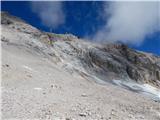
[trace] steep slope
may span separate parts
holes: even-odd
[[[45,43],[38,46],[34,46],[33,42],[34,40],[25,41],[24,44],[30,44],[30,46],[36,47],[41,49],[45,54],[54,55],[60,55],[56,57],[58,58],[65,61],[69,64],[72,60],[73,61],[72,65],[76,68],[82,66],[90,72],[92,73],[93,72],[100,77],[105,76],[101,79],[107,80],[107,79],[111,80],[116,79],[124,79],[126,80],[131,79],[137,82],[142,83],[148,83],[157,87],[160,87],[160,57],[152,55],[153,54],[144,53],[133,50],[122,44],[113,44],[99,45],[88,42],[83,41],[72,35],[58,35],[50,33],[44,33],[39,31],[24,23],[23,21],[11,16],[10,17],[6,16],[5,18],[6,14],[2,14],[2,24],[6,25],[6,24],[22,33],[26,33],[32,35],[36,39],[38,39]],[[51,47],[49,44],[51,39],[55,42],[54,43]],[[35,44],[40,44],[40,42],[36,40]],[[79,65],[75,66],[73,65],[74,63]],[[21,40],[18,42],[22,42]],[[3,41],[3,36],[2,39]],[[55,53],[58,52],[57,54]]]
[[[160,117],[160,104],[151,100],[148,98],[141,95],[110,84],[111,83],[117,84],[126,88],[143,92],[148,94],[157,101],[160,100],[158,96],[160,92],[155,88],[145,86],[151,85],[160,88],[160,58],[151,54],[139,52],[131,49],[124,45],[120,44],[110,44],[102,45],[97,43],[93,43],[79,39],[75,36],[69,34],[63,35],[43,32],[35,28],[21,20],[2,11],[1,15],[2,19],[1,24],[2,33],[1,37],[2,47],[2,112],[3,118],[34,119],[32,118],[43,119],[108,119],[119,120],[128,119],[132,120],[139,119],[152,120],[150,119],[158,120]],[[95,81],[104,85],[96,84]],[[147,92],[146,88],[151,88]]]

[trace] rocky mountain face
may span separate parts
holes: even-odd
[[[91,62],[97,66],[99,67],[99,71],[105,71],[107,76],[106,77],[113,73],[112,79],[115,79],[115,76],[117,77],[116,79],[123,79],[125,80],[130,79],[135,81],[139,83],[148,83],[155,86],[160,87],[160,58],[153,55],[136,51],[127,47],[128,46],[122,45],[115,44],[111,45],[107,45],[100,48],[97,48],[91,49],[89,53],[91,58]]]
[[[143,92],[145,91],[140,85],[149,85],[153,86],[156,94],[160,95],[160,91],[157,90],[160,89],[160,57],[152,54],[138,51],[132,49],[123,44],[117,44],[119,43],[111,44],[105,44],[90,42],[90,41],[78,38],[76,36],[69,34],[57,34],[41,31],[34,27],[28,24],[24,21],[5,12],[1,12],[1,26],[2,32],[1,36],[2,50],[2,79],[6,79],[2,81],[2,85],[9,86],[9,81],[11,84],[11,91],[18,90],[12,87],[16,86],[21,87],[17,85],[24,82],[22,86],[26,84],[33,83],[29,85],[29,89],[32,85],[32,84],[36,85],[44,82],[43,86],[50,83],[50,79],[57,79],[57,83],[62,82],[65,89],[67,83],[66,93],[58,87],[51,85],[52,89],[54,86],[59,91],[63,91],[65,95],[63,96],[72,96],[73,99],[77,100],[76,95],[80,93],[76,92],[77,89],[83,86],[85,91],[90,91],[91,85],[99,89],[97,85],[90,84],[86,81],[80,82],[79,78],[88,79],[91,83],[95,81],[102,84],[106,84],[111,83],[119,85],[129,89],[134,88],[133,90],[137,91],[139,90]],[[20,65],[25,69],[34,73],[35,77],[33,77],[32,81],[18,81],[24,79],[31,79],[32,77],[29,72],[23,72],[21,69]],[[40,74],[35,70],[23,65],[23,59],[29,66],[32,62],[32,67],[39,70]],[[156,112],[154,112],[156,115],[146,117],[146,119],[153,119],[158,120],[158,116]],[[118,99],[124,92],[109,97],[112,98]],[[6,100],[11,100],[7,98],[11,93],[7,91],[5,96],[1,96]],[[85,117],[89,115],[85,113],[79,113],[79,117]],[[67,92],[68,89],[76,89],[71,95],[69,91],[67,95]],[[96,96],[92,96],[92,97],[87,98],[92,101],[97,102],[93,97],[98,98]],[[10,65],[9,67],[8,63],[13,64],[13,71],[9,70]],[[105,98],[100,98],[106,102],[106,98],[107,98],[109,103],[112,101],[108,97]],[[144,111],[143,106],[140,106],[138,113]],[[122,114],[122,119],[124,114],[125,118],[129,113],[125,113],[118,113],[119,115]],[[105,96],[107,91],[101,89],[101,94],[105,91],[102,96]],[[67,79],[64,82],[58,80],[62,77]],[[4,105],[6,116],[8,108]],[[48,88],[46,88],[51,95],[52,91]],[[112,91],[112,87],[108,87],[108,91]],[[120,120],[121,118],[114,118],[113,116],[113,120]],[[17,82],[18,80],[17,84],[13,82],[14,78]],[[15,71],[19,71],[15,75],[13,74]],[[130,95],[130,93],[126,93],[126,97]],[[138,106],[140,105],[135,103],[133,106]],[[129,82],[133,83],[131,87],[130,86]],[[79,81],[81,85],[77,87]],[[36,90],[41,90],[40,88],[36,88]],[[108,109],[109,106],[103,106]],[[55,77],[54,74],[60,75]],[[39,77],[43,75],[43,79]],[[70,81],[73,79],[78,81]],[[117,83],[121,80],[121,84]],[[66,97],[66,101],[70,98]],[[99,111],[103,113],[103,109]],[[38,67],[43,66],[43,69]],[[22,91],[23,88],[18,88]],[[25,78],[26,73],[28,77]],[[69,102],[66,106],[71,104]],[[12,115],[17,114],[13,112]],[[48,78],[51,74],[52,77]],[[34,83],[37,79],[38,82]],[[38,111],[34,110],[33,113]],[[14,61],[15,58],[18,61]],[[3,64],[7,61],[7,64]],[[84,83],[88,85],[86,87]],[[86,97],[88,95],[82,95]],[[70,101],[74,103],[72,99]],[[118,104],[115,101],[114,104]],[[69,109],[72,106],[68,106]],[[30,115],[32,113],[26,113]],[[96,89],[94,92],[97,93]],[[140,102],[141,104],[144,99]],[[31,108],[25,108],[28,109],[33,109]],[[37,99],[40,97],[38,95]],[[155,108],[156,110],[160,108]],[[97,117],[96,119],[101,119]],[[131,94],[132,98],[134,98]],[[19,99],[23,99],[18,97]],[[70,114],[72,115],[72,111]],[[44,68],[47,67],[48,69]],[[56,69],[54,68],[59,67]]]
[[[90,74],[96,76],[101,79],[105,81],[119,79],[128,80],[132,80],[142,84],[146,83],[160,88],[160,57],[151,54],[138,51],[129,48],[125,45],[121,44],[110,44],[102,45],[99,43],[91,43],[91,42],[79,39],[75,36],[69,34],[63,35],[43,32],[38,30],[27,24],[23,21],[15,17],[9,15],[5,13],[2,13],[2,19],[1,24],[10,28],[11,29],[17,30],[24,33],[32,35],[40,44],[34,43],[32,40],[28,41],[24,41],[26,46],[35,48],[40,50],[43,54],[48,55],[51,59],[55,59],[59,62],[62,62],[64,66],[72,71],[76,70],[79,72],[86,74]],[[2,41],[7,41],[5,37],[2,34]],[[54,41],[51,44],[50,41]],[[10,43],[10,41],[7,42]]]

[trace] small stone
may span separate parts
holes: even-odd
[[[55,86],[52,84],[51,87],[52,88]]]
[[[55,85],[54,84],[55,88],[59,88],[57,87],[59,86]]]
[[[9,65],[7,64],[4,65],[7,67],[9,67]]]
[[[141,119],[144,119],[144,116],[140,116]]]
[[[33,76],[31,75],[27,75],[27,77],[31,78]]]
[[[84,93],[80,96],[85,97],[86,97],[88,96]]]
[[[111,115],[115,115],[115,111],[116,112],[113,108],[111,111]]]
[[[65,118],[65,120],[71,120],[71,118]]]
[[[88,116],[87,115],[86,113],[79,113],[79,116],[84,117]]]
[[[114,112],[112,110],[111,115],[114,115]]]
[[[129,114],[128,116],[129,118],[133,118],[133,115]]]
[[[72,108],[71,111],[76,111],[77,109],[76,108]]]
[[[3,42],[9,42],[9,40],[4,37],[2,37],[1,40]]]
[[[102,117],[101,115],[100,119],[104,119],[103,115]]]
[[[91,112],[87,112],[87,113],[90,117],[92,114]]]
[[[124,109],[121,110],[124,112],[126,112],[126,110]]]

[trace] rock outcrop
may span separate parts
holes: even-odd
[[[100,71],[106,72],[106,77],[109,76],[108,72],[115,74],[112,76],[114,80],[115,79],[114,76],[117,76],[119,80],[120,79],[126,79],[124,80],[130,79],[135,81],[139,83],[148,83],[155,86],[160,87],[160,81],[159,77],[160,73],[160,57],[156,56],[155,56],[152,54],[142,52],[134,50],[129,48],[125,45],[121,44],[110,44],[105,46],[96,48],[89,50],[89,53],[91,60],[90,62],[98,66]]]

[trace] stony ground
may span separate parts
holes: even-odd
[[[10,118],[25,119],[65,119],[86,120],[93,119],[97,120],[101,119],[108,120],[146,120],[159,120],[160,116],[160,107],[159,103],[153,101],[148,98],[142,96],[137,93],[131,92],[111,84],[101,85],[94,82],[90,79],[85,78],[77,74],[71,74],[63,70],[55,64],[47,59],[37,55],[33,54],[31,50],[26,50],[9,45],[2,45],[2,70],[3,74],[2,79],[2,109],[3,119],[12,119]]]

